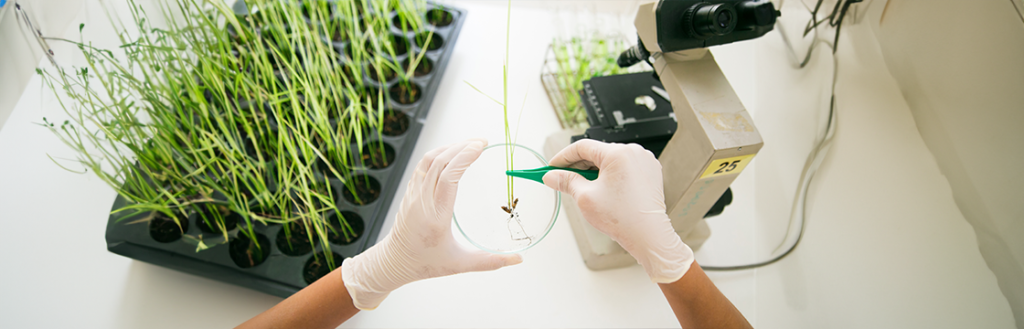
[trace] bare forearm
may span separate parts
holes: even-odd
[[[684,276],[676,282],[659,285],[675,314],[682,328],[752,328],[745,318],[736,308],[715,286],[695,261]]]
[[[342,323],[360,311],[355,307],[342,279],[341,270],[335,270],[268,310],[242,324],[236,328],[335,328]]]

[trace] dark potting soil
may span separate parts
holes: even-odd
[[[360,158],[363,165],[369,168],[376,169],[382,169],[387,167],[394,162],[395,154],[393,147],[387,143],[383,143],[383,155],[381,143],[377,142],[370,142],[362,147],[360,154]]]
[[[371,176],[365,175],[358,175],[350,178],[347,184],[351,184],[351,187],[355,190],[355,194],[348,188],[342,189],[342,193],[345,199],[354,204],[361,205],[369,204],[378,198],[381,192],[381,187],[379,181]]]
[[[336,213],[331,215],[328,222],[332,229],[328,231],[328,239],[331,244],[342,245],[347,245],[356,241],[359,237],[363,235],[365,228],[365,224],[360,216],[354,212],[346,211],[342,211],[340,218]],[[351,232],[345,231],[341,221],[342,217],[351,229]]]
[[[389,82],[397,78],[397,73],[389,67],[383,64],[380,68],[382,75],[378,74],[378,72],[375,65],[369,64],[367,66],[367,73],[369,77],[373,80],[380,82]]]
[[[328,183],[326,178],[317,178],[325,180],[314,180],[306,183],[306,188],[310,194],[308,195],[301,189],[296,186],[291,188],[289,192],[292,198],[292,207],[302,212],[309,211],[319,211],[338,201],[337,193],[337,189]],[[311,169],[319,171],[326,176],[333,177],[334,175],[321,159],[311,159],[313,163],[310,164]],[[300,225],[298,228],[303,229],[304,225]],[[339,168],[336,165],[335,169]]]
[[[405,54],[408,52],[409,44],[408,40],[406,38],[399,35],[392,34],[386,41],[390,42],[393,48],[394,52],[396,56],[400,56]]]
[[[392,100],[401,104],[412,104],[422,97],[421,89],[414,83],[399,83],[389,88],[389,94]]]
[[[322,252],[310,257],[303,268],[303,278],[307,284],[311,284],[322,277],[326,275],[334,268],[340,267],[345,258],[335,252],[331,252],[334,267],[332,269],[325,253]]]
[[[356,74],[350,63],[347,63],[342,66],[341,71],[343,78],[347,83],[354,84],[356,80]]]
[[[333,204],[337,202],[337,191],[325,181],[313,181],[307,185],[310,192],[311,191],[323,195],[329,199],[328,203]],[[321,209],[329,206],[319,197],[314,196],[312,200],[310,200],[311,206],[315,209]],[[303,207],[310,206],[305,204],[301,204],[297,206]]]
[[[245,268],[253,267],[262,263],[269,257],[271,249],[270,241],[264,234],[256,233],[256,241],[254,241],[248,236],[244,234],[240,234],[229,243],[229,254],[232,260],[238,267]]]
[[[406,15],[402,14],[397,14],[392,18],[392,23],[394,27],[401,31],[409,31],[412,29],[410,21],[411,21]]]
[[[175,213],[175,217],[177,217],[178,221],[161,212],[155,212],[149,223],[149,234],[154,240],[163,243],[167,243],[176,241],[181,238],[184,232],[188,231],[189,225],[187,217],[184,213]]]
[[[320,17],[314,13],[321,12],[324,18],[328,18],[333,17],[334,11],[334,5],[332,2],[322,1],[309,1],[307,2],[302,2],[303,7],[301,11],[304,17],[308,19],[313,19],[315,16]]]
[[[258,204],[251,208],[249,214],[256,215],[263,217],[280,216],[284,215],[291,216],[290,212],[281,215],[281,211],[275,207],[269,206],[270,207],[265,207]],[[280,223],[274,222],[266,222],[265,224],[268,226],[280,225]],[[274,209],[273,211],[268,209]]]
[[[425,48],[428,50],[435,50],[439,49],[443,46],[444,42],[441,36],[437,34],[432,35],[428,32],[421,32],[415,36],[415,41],[417,46],[421,48]],[[427,42],[429,36],[429,44],[425,46],[424,44]]]
[[[280,50],[276,52],[268,50],[267,55],[271,66],[275,69],[281,69],[286,67],[285,63],[289,63],[295,58],[284,50]],[[284,53],[278,56],[278,52]]]
[[[209,204],[202,206],[196,217],[196,223],[202,232],[213,234],[221,234],[222,232],[221,227],[217,221],[215,212],[219,212],[221,218],[223,222],[223,226],[225,230],[229,231],[235,228],[242,217],[236,213],[232,212],[225,207],[218,205]]]
[[[333,32],[332,39],[332,41],[337,42],[343,42],[348,40],[349,38],[347,34],[348,33],[344,33],[340,28]]]
[[[245,154],[253,159],[257,159],[261,155],[263,159],[274,153],[265,152],[259,153],[260,149],[256,147],[258,142],[256,139],[262,138],[259,137],[242,136],[242,146],[245,152]],[[264,132],[269,134],[269,131]],[[258,134],[260,132],[255,132]]]
[[[292,222],[287,224],[289,233],[287,235],[285,228],[279,231],[275,240],[278,249],[283,253],[290,256],[300,256],[309,253],[313,250],[313,244],[316,240],[311,243],[310,238],[304,226],[298,222]]]
[[[373,57],[374,49],[372,44],[370,40],[360,41],[353,40],[353,41],[344,46],[345,54],[350,61],[364,61]],[[359,58],[356,58],[356,50],[361,48],[362,52],[366,53]]]
[[[312,145],[322,152],[328,152],[323,154],[325,157],[330,157],[336,153],[341,146],[341,141],[346,141],[349,135],[345,132],[341,132],[337,135],[341,137],[333,141],[332,145],[328,145],[327,141],[331,137],[325,138],[319,133],[313,133],[310,137]]]
[[[438,27],[442,27],[450,25],[453,21],[453,15],[449,12],[445,10],[441,9],[431,9],[426,14],[427,20],[430,24]]]
[[[322,105],[323,103],[329,119],[336,119],[342,116],[342,113],[349,103],[348,97],[347,99],[341,91],[327,90],[321,96],[323,99]]]
[[[315,161],[314,168],[315,170],[328,177],[334,177],[336,176],[331,170],[327,163],[322,159],[318,159]],[[334,168],[336,171],[338,168],[336,165]]]
[[[394,52],[394,56],[401,56],[407,54],[410,45],[409,41],[404,37],[397,35],[392,35],[380,39],[380,42],[386,43],[390,45],[391,50],[389,52],[388,45],[380,44],[375,48],[373,41],[367,40],[365,42],[361,43],[352,42],[345,46],[345,54],[350,59],[354,59],[356,47],[362,47],[363,51],[369,54],[374,54],[379,51],[382,55],[392,55],[392,51]]]
[[[408,116],[403,111],[388,110],[385,114],[382,120],[383,122],[383,126],[382,133],[387,136],[398,136],[404,133],[408,130],[410,123]]]
[[[363,99],[363,104],[370,108],[376,108],[381,96],[379,89],[371,86],[367,86],[363,88],[361,95]]]
[[[350,60],[354,60],[354,48],[359,46],[354,42],[353,42],[346,45],[345,44],[344,51],[345,54]]]
[[[414,77],[419,77],[424,76],[432,72],[433,68],[433,63],[428,57],[423,57],[417,65],[413,72]],[[407,58],[402,64],[402,68],[408,68],[411,64],[410,59]]]

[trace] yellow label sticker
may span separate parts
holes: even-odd
[[[710,164],[700,177],[701,179],[710,177],[733,174],[737,174],[743,170],[747,164],[751,161],[755,154],[750,154],[741,156],[719,159],[712,160]]]

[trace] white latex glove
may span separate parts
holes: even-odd
[[[521,263],[522,259],[519,254],[501,255],[464,247],[456,242],[452,234],[451,224],[458,182],[467,168],[479,157],[487,143],[484,139],[473,139],[435,149],[427,153],[417,166],[409,183],[394,225],[388,235],[381,241],[357,256],[345,260],[341,267],[343,281],[356,307],[362,310],[374,310],[391,291],[414,281],[472,271],[486,271]]]
[[[670,283],[679,280],[686,272],[694,261],[693,252],[675,232],[667,215],[664,199],[662,167],[652,153],[635,144],[610,144],[584,139],[572,144],[555,155],[550,161],[550,166],[583,169],[600,169],[599,178],[592,182],[573,172],[562,170],[549,171],[543,178],[545,185],[570,195],[577,203],[583,216],[591,225],[617,242],[638,261],[655,283]]]

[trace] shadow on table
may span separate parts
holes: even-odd
[[[231,328],[273,306],[282,300],[281,298],[254,291],[226,283],[219,282],[137,261],[133,261],[129,269],[120,308],[118,328],[181,328],[190,327]]]

